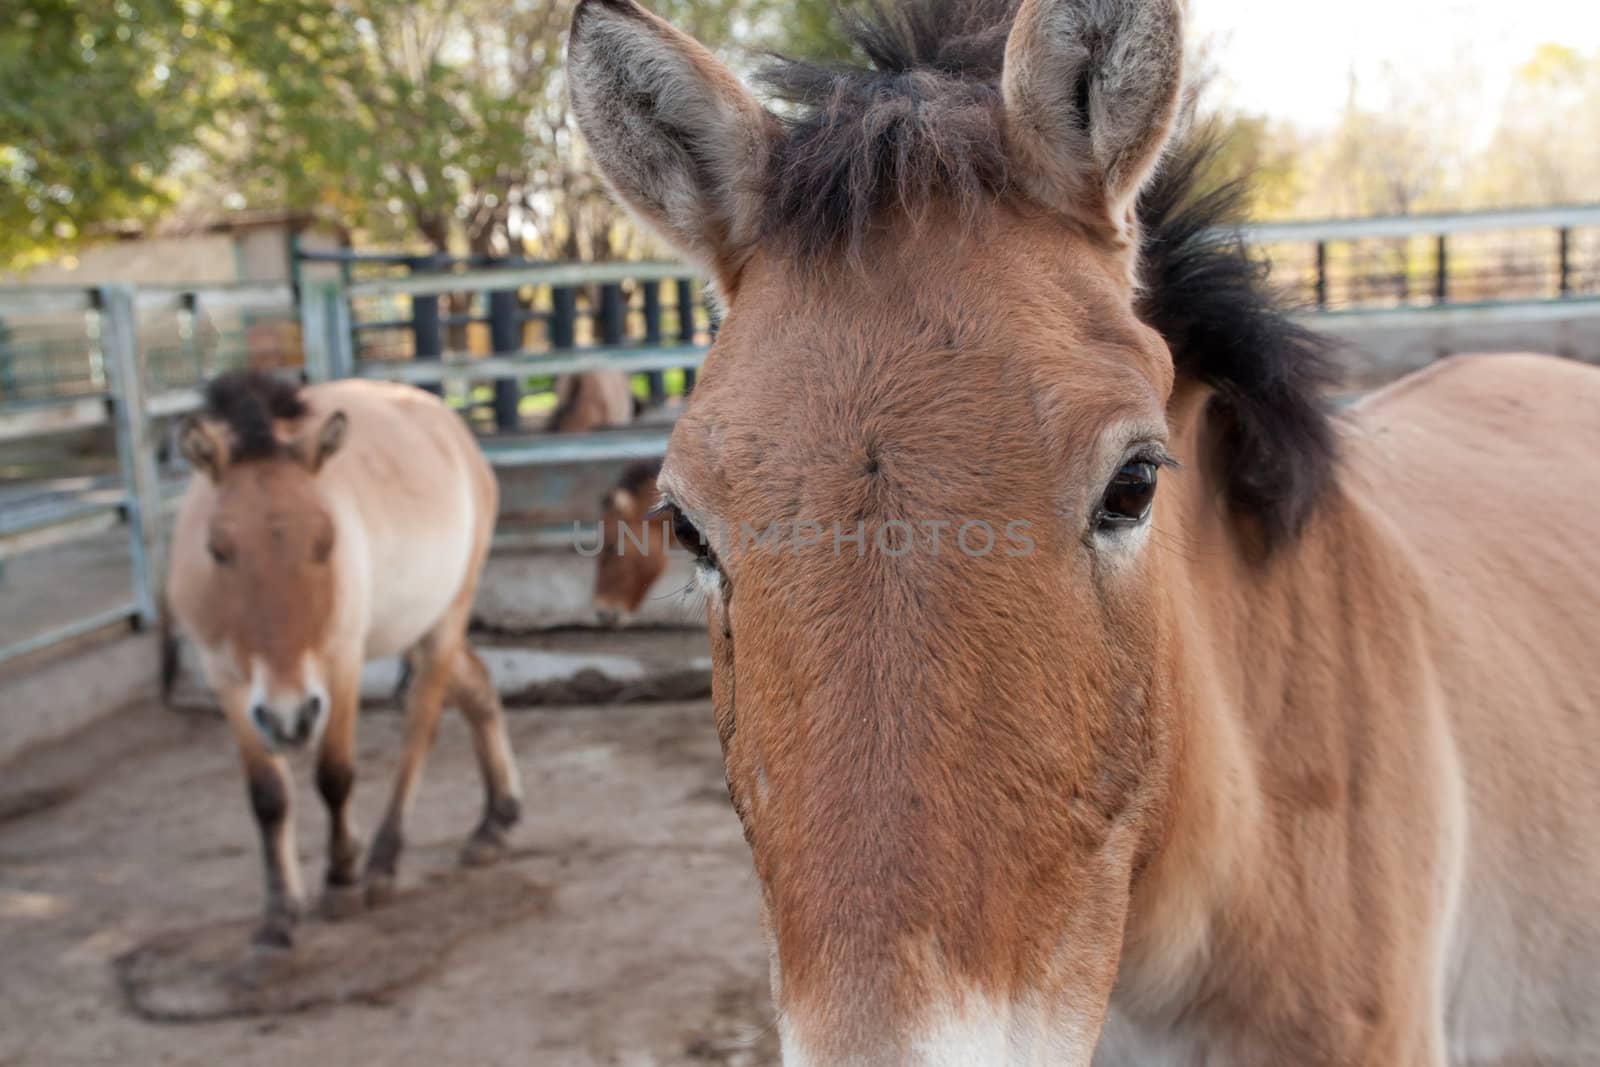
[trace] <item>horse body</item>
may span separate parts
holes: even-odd
[[[1193,762],[1169,801],[1174,815],[1165,848],[1134,894],[1118,984],[1096,1064],[1261,1064],[1326,1062],[1330,1049],[1358,1050],[1352,1062],[1429,1062],[1447,1048],[1451,1064],[1580,1063],[1595,1054],[1600,843],[1589,830],[1600,817],[1600,676],[1582,650],[1600,637],[1586,606],[1600,601],[1600,581],[1571,569],[1589,531],[1600,527],[1600,480],[1564,461],[1597,436],[1583,412],[1600,399],[1600,378],[1589,368],[1535,356],[1455,359],[1372,396],[1351,413],[1343,437],[1338,489],[1294,548],[1265,573],[1240,556],[1230,522],[1205,491],[1184,494],[1154,535],[1175,546],[1172,616],[1191,637],[1173,672]],[[1416,1018],[1437,1020],[1436,1032],[1398,1042],[1394,1032]],[[1461,514],[1466,501],[1482,502],[1468,530]]]
[[[343,381],[310,387],[304,391],[313,412],[343,410],[365,431],[352,439],[344,462],[327,470],[325,491],[336,503],[341,530],[350,534],[339,571],[357,615],[349,623],[362,635],[362,657],[367,660],[405,653],[442,618],[468,585],[475,588],[483,555],[496,518],[497,491],[493,474],[459,417],[420,391],[361,381]]]
[[[1600,444],[1592,415],[1600,401],[1600,378],[1591,368],[1545,356],[1453,359],[1369,399],[1354,416],[1370,444],[1367,476],[1392,504],[1387,510],[1409,544],[1428,599],[1433,690],[1447,714],[1460,779],[1455,785],[1465,843],[1453,926],[1443,967],[1452,1054],[1459,1063],[1580,1063],[1594,1059],[1600,1020],[1600,803],[1600,638],[1600,575],[1586,565],[1600,521],[1600,473],[1588,459]]]
[[[520,806],[520,788],[496,694],[464,635],[496,518],[497,488],[493,473],[460,420],[433,396],[406,386],[354,380],[293,389],[262,375],[224,375],[208,388],[208,412],[184,427],[181,444],[197,472],[182,502],[173,538],[167,602],[178,624],[199,645],[207,678],[235,731],[262,835],[267,871],[267,913],[258,940],[287,945],[303,902],[288,810],[291,791],[285,753],[316,746],[317,784],[330,813],[328,905],[340,909],[342,891],[356,889],[359,849],[345,812],[354,777],[354,738],[362,663],[368,659],[405,653],[409,669],[407,748],[384,821],[368,853],[364,878],[367,902],[380,903],[392,889],[404,813],[445,702],[460,706],[472,727],[490,800],[467,855],[477,862],[495,858]]]
[[[549,432],[584,432],[628,425],[636,415],[637,403],[627,374],[621,371],[603,370],[557,377],[554,387],[558,405],[548,422]]]

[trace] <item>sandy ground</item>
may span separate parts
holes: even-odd
[[[183,1024],[148,1022],[131,1013],[113,972],[113,959],[155,934],[252,916],[260,904],[259,865],[253,829],[230,739],[220,721],[139,706],[0,772],[0,1065],[41,1064],[502,1064],[571,1065],[764,1064],[776,1061],[754,875],[722,786],[720,756],[706,704],[514,710],[511,729],[529,801],[507,869],[551,891],[549,909],[459,942],[421,981],[371,1002],[320,1007],[294,1014]],[[401,874],[403,887],[454,881],[457,847],[476,816],[481,796],[466,729],[448,718],[417,795]],[[361,828],[375,826],[399,744],[399,716],[371,711],[363,721],[355,812]],[[324,814],[301,766],[296,817],[308,886],[320,884]]]

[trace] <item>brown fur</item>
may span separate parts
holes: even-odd
[[[548,431],[561,433],[582,432],[628,425],[635,415],[635,400],[628,375],[619,371],[598,371],[559,377],[555,384],[557,407],[549,420]]]
[[[1394,1067],[1593,1063],[1600,1055],[1600,824],[1600,573],[1587,562],[1600,522],[1600,473],[1582,458],[1599,449],[1600,372],[1534,356],[1455,361],[1370,399],[1334,425],[1313,401],[1320,349],[1276,324],[1222,258],[1137,256],[1125,205],[1167,134],[1177,10],[1164,0],[1024,0],[1007,54],[1087,74],[1086,130],[1012,118],[1050,114],[1050,94],[1006,92],[1008,163],[1032,176],[1023,189],[995,192],[974,229],[964,189],[929,183],[924,203],[879,202],[857,248],[798,255],[792,241],[757,242],[719,264],[728,313],[658,479],[662,496],[704,536],[716,715],[731,793],[760,879],[786,1060],[798,1064],[1196,1064]],[[932,521],[1028,522],[1031,553],[937,553],[924,531],[910,553],[765,550],[728,531],[806,522],[879,528]],[[1146,535],[1102,532],[1095,515],[1119,465],[1156,447],[1171,452]],[[651,22],[630,53],[697,85],[727,85],[727,72]],[[679,136],[638,93],[614,130],[579,114],[591,143]],[[622,0],[586,0],[574,24],[574,56],[604,58],[584,37],[598,23],[624,38],[641,17]],[[676,237],[625,169],[609,175],[646,219]],[[737,160],[677,179],[727,182]]]
[[[601,520],[601,550],[596,560],[593,604],[599,618],[611,625],[633,615],[667,566],[667,552],[674,543],[668,520],[652,513],[660,502],[655,480],[660,470],[660,461],[644,461],[625,468],[616,486],[605,495]]]
[[[184,426],[182,448],[196,471],[177,519],[167,597],[175,622],[202,648],[207,675],[236,734],[262,836],[268,901],[259,941],[286,946],[303,903],[289,811],[292,790],[284,753],[305,744],[322,724],[315,779],[330,816],[327,881],[330,907],[342,908],[340,893],[356,886],[360,849],[346,816],[354,775],[354,741],[362,660],[407,651],[416,679],[407,696],[408,736],[400,774],[365,870],[367,901],[383,900],[393,883],[405,808],[446,701],[461,707],[471,725],[488,793],[484,818],[467,849],[471,863],[493,859],[517,813],[519,788],[498,701],[465,637],[470,608],[490,542],[498,497],[494,475],[459,419],[434,397],[410,387],[352,381],[284,391],[260,377],[232,375],[211,384],[206,415]]]

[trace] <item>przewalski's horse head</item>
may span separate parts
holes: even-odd
[[[217,378],[206,391],[207,416],[188,418],[179,429],[179,446],[192,468],[210,483],[204,559],[176,560],[187,619],[210,662],[208,673],[249,687],[249,719],[270,749],[306,746],[324,725],[329,708],[327,641],[334,623],[336,583],[332,561],[337,545],[337,525],[318,486],[318,474],[343,445],[348,426],[345,414],[336,411],[311,424],[296,387],[260,371]]]
[[[600,551],[596,561],[593,606],[600,621],[611,626],[635,614],[646,595],[667,567],[669,548],[674,544],[666,518],[652,514],[660,501],[656,483],[660,468],[660,461],[640,461],[625,468],[616,485],[607,493],[602,503]]]
[[[623,202],[713,277],[727,312],[692,401],[676,427],[658,485],[708,590],[716,716],[732,795],[760,877],[786,1061],[805,1064],[1089,1064],[1118,972],[1134,884],[1169,830],[1181,743],[1173,690],[1175,559],[1156,481],[1181,446],[1193,500],[1234,503],[1244,537],[1263,555],[1292,535],[1316,503],[1331,466],[1332,434],[1315,398],[1324,365],[1313,342],[1259,306],[1247,260],[1209,238],[1207,210],[1164,218],[1196,173],[1187,159],[1152,187],[1176,115],[1182,52],[1179,0],[909,0],[856,31],[871,71],[779,62],[767,83],[789,106],[771,114],[699,44],[628,0],[583,0],[574,16],[569,57],[572,104],[594,156]],[[1199,455],[1177,442],[1170,411],[1212,413]]]

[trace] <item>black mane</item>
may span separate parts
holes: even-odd
[[[769,236],[788,238],[807,254],[817,254],[845,242],[857,247],[875,218],[896,206],[916,211],[937,195],[947,197],[968,215],[1009,188],[1011,180],[1001,135],[1002,106],[999,82],[1007,35],[1019,0],[867,0],[863,10],[838,12],[852,43],[871,66],[853,67],[776,56],[760,75],[760,83],[789,109],[780,117],[786,132],[773,148],[764,228]]]
[[[624,468],[620,475],[615,488],[626,491],[636,496],[641,495],[646,488],[652,485],[660,473],[663,461],[659,458],[632,462]]]
[[[282,448],[273,431],[273,420],[289,420],[301,418],[309,411],[300,395],[300,385],[260,370],[233,370],[219,375],[209,382],[204,393],[205,417],[225,423],[232,436],[230,457],[233,462],[273,457]]]
[[[890,212],[918,213],[936,197],[954,204],[969,219],[1014,188],[1003,144],[1000,81],[1006,38],[1019,0],[868,0],[858,14],[842,14],[854,47],[870,64],[854,68],[776,57],[761,77],[768,90],[787,106],[780,118],[786,134],[775,145],[764,222],[766,236],[789,241],[805,257],[859,244],[871,226]],[[1251,257],[1237,231],[1245,188],[1241,181],[1217,187],[1207,179],[1217,136],[1201,129],[1182,136],[1141,196],[1137,210],[1143,234],[1139,315],[1167,339],[1178,374],[1213,387],[1212,411],[1220,434],[1220,479],[1235,510],[1256,517],[1267,552],[1297,533],[1332,479],[1336,442],[1323,391],[1338,378],[1330,341],[1296,324],[1279,308],[1266,286],[1266,265]]]
[[[1266,550],[1270,550],[1296,535],[1332,479],[1337,448],[1325,391],[1340,379],[1333,340],[1301,326],[1284,313],[1267,285],[1267,263],[1251,255],[1239,231],[1247,185],[1243,178],[1208,187],[1206,171],[1218,148],[1215,135],[1202,130],[1169,152],[1156,176],[1141,194],[1137,210],[1143,233],[1140,274],[1144,286],[1136,311],[1166,340],[1179,375],[1212,386],[1211,410],[1221,435],[1221,468],[1217,473],[1235,510],[1258,518]]]

